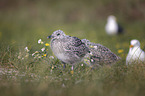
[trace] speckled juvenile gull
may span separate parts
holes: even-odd
[[[138,63],[145,62],[145,53],[140,47],[140,42],[138,40],[134,39],[130,41],[130,45],[129,52],[127,55],[126,59],[126,63],[127,65],[133,63]]]
[[[71,64],[72,66],[72,71],[73,69],[73,65],[74,65],[80,62],[81,62],[84,57],[89,51],[89,50],[86,46],[79,38],[75,37],[72,37],[64,34],[66,33],[62,32],[64,31],[58,30],[54,32],[53,33],[53,34],[49,36],[48,37],[48,38],[52,38],[51,41],[51,48],[54,54],[58,59],[64,63],[69,64]]]
[[[85,56],[84,61],[87,65],[89,65],[93,67],[96,67],[104,65],[109,65],[113,64],[119,60],[120,60],[120,57],[119,57],[112,52],[110,51],[112,50],[110,50],[104,46],[100,44],[93,43],[86,39],[82,39],[82,42],[86,44],[86,45],[89,49],[90,53],[89,53]]]
[[[109,35],[116,35],[122,33],[123,33],[123,28],[117,23],[116,18],[115,16],[111,15],[109,17],[108,15],[107,23],[105,27],[106,33]]]

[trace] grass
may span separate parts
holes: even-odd
[[[87,96],[87,95],[91,96],[95,95],[104,96],[144,96],[145,82],[145,64],[134,64],[127,66],[125,64],[125,59],[128,52],[129,43],[131,39],[138,39],[141,44],[141,48],[144,49],[145,35],[144,21],[145,15],[143,8],[144,1],[140,0],[134,1],[127,0],[115,1],[114,0],[108,1],[107,0],[97,1],[92,0],[88,2],[88,1],[77,0],[77,1],[58,0],[54,1],[48,0],[50,1],[37,1],[26,1],[22,0],[20,1],[16,0],[12,2],[1,1],[3,5],[0,8],[0,64],[0,96],[38,96],[42,95],[65,96],[73,96],[71,95],[80,96]],[[35,59],[31,54],[38,50],[38,51],[45,46],[42,44],[38,44],[37,42],[40,38],[46,43],[50,43],[50,40],[46,39],[48,35],[52,34],[52,32],[59,29],[63,30],[67,34],[71,36],[75,36],[81,39],[86,38],[93,42],[99,43],[109,48],[115,53],[123,59],[116,64],[110,67],[104,65],[102,68],[94,70],[85,65],[81,66],[81,63],[75,66],[74,73],[72,76],[71,71],[71,66],[67,65],[65,70],[60,61],[56,57],[50,58],[53,54],[49,46],[46,51],[47,56],[40,59]],[[104,28],[106,21],[107,15],[113,14],[118,17],[118,21],[124,26],[125,32],[123,35],[115,36],[108,36],[105,32]],[[23,49],[27,46],[31,51],[27,52]],[[118,50],[123,50],[122,53],[118,53]],[[44,55],[43,51],[40,55]],[[22,58],[18,58],[19,55]],[[27,53],[29,56],[27,57]]]

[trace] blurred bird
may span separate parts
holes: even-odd
[[[123,33],[123,29],[116,21],[116,17],[112,15],[110,15],[109,17],[108,15],[107,23],[105,27],[106,33],[109,35],[115,35]]]
[[[112,52],[110,51],[112,50],[110,50],[104,46],[100,44],[93,43],[86,39],[82,39],[82,42],[86,44],[86,45],[89,49],[90,53],[89,53],[85,56],[84,63],[86,63],[86,64],[91,66],[92,67],[96,67],[106,65],[111,65],[115,63],[116,62],[121,59],[121,58],[116,55]]]
[[[89,51],[89,50],[86,46],[79,38],[75,37],[73,37],[66,35],[65,34],[63,31],[59,30],[55,31],[54,31],[52,35],[51,35],[46,38],[52,38],[51,41],[51,48],[55,56],[61,61],[65,64],[69,64],[72,65],[72,69],[73,71],[73,66],[78,63],[81,62],[84,57]]]
[[[129,52],[127,55],[126,60],[126,65],[133,63],[138,63],[145,62],[145,53],[140,47],[140,42],[138,40],[134,39],[130,41],[130,45]]]

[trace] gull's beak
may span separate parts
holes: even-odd
[[[52,38],[52,35],[51,35],[46,38],[48,39]]]
[[[130,48],[134,47],[132,46],[134,45],[130,45]]]

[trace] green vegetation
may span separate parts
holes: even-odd
[[[97,1],[93,0],[49,0],[12,0],[2,0],[0,3],[0,96],[44,96],[48,95],[53,96],[117,96],[144,96],[145,92],[145,64],[133,64],[129,66],[125,66],[125,59],[128,52],[129,47],[129,43],[131,39],[137,39],[140,41],[142,50],[145,49],[144,45],[145,39],[145,11],[144,0],[101,0]],[[72,76],[71,72],[71,66],[67,65],[65,70],[56,57],[52,58],[53,54],[49,46],[45,46],[42,44],[38,44],[38,40],[41,39],[46,43],[50,43],[50,40],[46,39],[48,35],[52,34],[52,32],[59,29],[63,30],[66,34],[71,36],[75,36],[81,39],[88,39],[93,42],[99,43],[107,47],[122,58],[122,60],[116,64],[111,66],[112,67],[104,66],[101,68],[93,70],[87,66],[81,63],[75,66],[74,73]],[[116,16],[119,23],[124,27],[125,33],[121,35],[117,36],[108,36],[105,32],[104,28],[106,21],[107,16],[112,14]],[[41,58],[34,58],[33,53],[37,51],[41,51],[42,47],[46,47],[46,51],[41,53]],[[25,47],[27,46],[30,51],[26,53]]]

